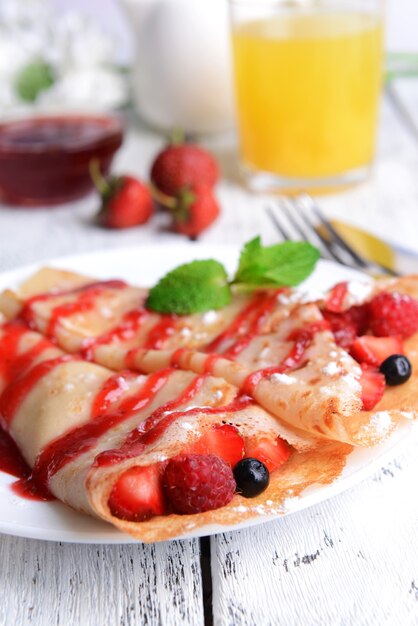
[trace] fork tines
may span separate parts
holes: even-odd
[[[317,204],[309,195],[305,193],[295,197],[281,197],[278,202],[267,207],[266,210],[272,222],[284,240],[305,240],[316,246],[320,251],[322,257],[359,270],[381,274],[398,275],[392,270],[382,265],[368,260],[352,248],[338,233],[324,215]]]

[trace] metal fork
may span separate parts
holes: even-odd
[[[346,266],[373,274],[382,274],[397,276],[397,272],[379,263],[370,261],[353,249],[338,233],[324,215],[315,201],[307,193],[294,197],[283,197],[276,203],[266,208],[267,213],[276,228],[285,240],[301,239],[310,242],[319,249],[323,258],[335,261]]]

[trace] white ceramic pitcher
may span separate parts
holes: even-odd
[[[134,33],[136,48],[133,72],[133,98],[138,113],[152,126],[164,130],[180,127],[187,132],[204,133],[224,130],[232,125],[233,112],[227,0],[121,0]]]

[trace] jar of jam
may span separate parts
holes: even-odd
[[[68,114],[28,118],[0,123],[0,200],[4,203],[21,206],[48,206],[70,201],[86,195],[93,187],[89,167],[92,160],[97,159],[103,172],[107,173],[114,155],[122,143],[123,135],[123,126],[119,117],[107,115],[93,115]]]

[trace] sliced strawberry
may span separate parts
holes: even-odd
[[[362,375],[360,379],[360,383],[362,388],[362,392],[363,410],[371,410],[380,400],[384,394],[385,386],[385,379],[384,375],[372,367],[366,365],[362,367]]]
[[[325,311],[322,313],[330,324],[336,343],[345,349],[350,348],[357,335],[356,327],[350,320],[346,318],[345,314],[338,314]]]
[[[194,454],[212,454],[218,456],[228,463],[232,467],[244,457],[245,451],[244,441],[235,427],[227,424],[225,425],[218,425],[212,428],[203,435],[192,447],[190,452]]]
[[[162,472],[164,467],[159,464],[148,466],[136,466],[129,469],[123,473],[115,484],[111,492],[108,503],[112,515],[124,520],[133,521],[137,522],[146,520],[155,515],[162,515],[165,511],[165,500],[162,485]]]
[[[386,358],[394,354],[403,354],[403,346],[401,338],[396,336],[388,337],[377,337],[367,335],[356,338],[351,347],[351,355],[360,363],[364,362],[378,367]]]
[[[325,303],[325,310],[335,313],[343,312],[343,306],[345,298],[347,294],[348,288],[348,284],[346,281],[337,284],[332,288]]]
[[[284,440],[278,437],[276,439],[262,438],[248,442],[246,449],[246,457],[256,458],[265,464],[270,473],[273,472],[287,461],[291,452],[291,448]]]

